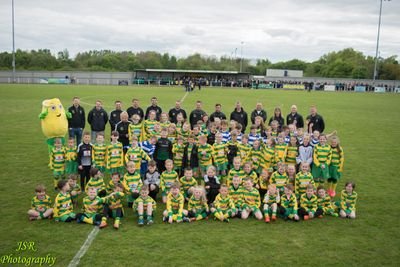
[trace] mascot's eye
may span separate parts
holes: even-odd
[[[56,110],[56,106],[51,106],[51,108],[53,111]]]
[[[59,108],[60,109],[64,108],[63,107],[60,103]]]

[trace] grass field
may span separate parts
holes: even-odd
[[[257,101],[262,101],[270,116],[275,106],[281,106],[285,115],[289,112],[290,104],[298,104],[300,114],[307,115],[310,104],[317,104],[319,113],[323,115],[327,126],[326,132],[336,129],[346,154],[345,171],[337,189],[342,188],[344,181],[351,180],[357,183],[358,200],[356,221],[327,217],[299,223],[279,221],[270,225],[251,219],[244,221],[236,219],[227,224],[210,220],[191,224],[169,225],[161,223],[161,213],[163,206],[159,205],[155,224],[150,227],[138,228],[132,210],[127,210],[121,228],[118,232],[111,227],[101,230],[80,262],[80,266],[168,266],[179,265],[220,266],[224,265],[243,266],[288,265],[319,266],[353,265],[362,266],[398,266],[400,262],[400,233],[398,224],[400,208],[399,198],[400,148],[400,95],[389,94],[306,92],[290,91],[230,89],[207,89],[189,94],[184,100],[183,107],[190,113],[196,100],[202,100],[206,111],[211,113],[215,103],[220,102],[227,116],[233,110],[236,100],[240,100],[248,114],[253,110]],[[53,200],[56,194],[52,189],[52,175],[47,166],[47,149],[38,118],[42,100],[55,97],[60,98],[65,107],[69,107],[73,96],[80,96],[87,113],[93,106],[96,99],[103,99],[107,112],[112,110],[114,100],[121,99],[126,109],[133,97],[140,98],[142,108],[148,106],[153,95],[157,96],[161,107],[166,110],[174,106],[175,100],[184,97],[183,89],[175,87],[118,87],[86,86],[18,85],[0,85],[1,154],[0,191],[1,228],[0,257],[4,255],[44,257],[48,255],[57,257],[56,266],[66,266],[78,251],[92,230],[92,226],[45,221],[29,222],[26,214],[37,183],[45,183]],[[37,251],[15,252],[19,241],[34,241]]]

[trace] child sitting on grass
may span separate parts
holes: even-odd
[[[235,216],[236,212],[235,205],[232,199],[229,195],[228,185],[222,184],[220,188],[219,193],[215,199],[213,203],[213,207],[211,208],[211,212],[212,212],[215,218],[221,221],[229,222],[229,218]]]
[[[264,210],[265,222],[268,223],[270,222],[270,215],[272,215],[271,219],[274,221],[276,220],[276,216],[278,207],[278,204],[280,204],[280,195],[278,190],[276,189],[276,185],[272,184],[268,185],[268,190],[265,196],[263,203],[264,201]]]
[[[180,192],[180,186],[178,182],[171,184],[170,191],[167,196],[166,201],[166,210],[164,210],[163,215],[163,221],[171,224],[174,222],[180,223],[181,222],[185,219],[185,221],[188,221],[188,218],[183,215],[188,213],[184,209],[184,198],[182,194]]]
[[[138,225],[142,227],[145,223],[145,219],[146,220],[146,224],[149,225],[153,224],[153,214],[156,209],[156,202],[149,195],[149,190],[147,186],[143,186],[140,191],[140,196],[135,200],[134,205],[134,211],[136,211],[138,215]]]
[[[35,190],[35,194],[36,194],[32,199],[31,204],[31,208],[28,212],[29,220],[38,220],[43,219],[50,218],[53,213],[53,209],[51,207],[51,201],[50,197],[46,194],[46,190],[45,186],[40,184],[40,185],[36,186]]]
[[[73,205],[71,200],[71,196],[69,192],[70,188],[67,180],[64,179],[59,181],[58,182],[57,186],[60,191],[59,193],[56,197],[54,207],[54,219],[57,221],[66,222],[70,222],[76,219],[76,215],[73,211]]]
[[[188,205],[188,210],[186,215],[190,218],[190,221],[203,220],[201,219],[207,218],[210,212],[208,206],[204,188],[199,186],[195,186],[193,190],[193,193],[189,200]]]

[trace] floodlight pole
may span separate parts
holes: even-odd
[[[16,82],[15,63],[15,40],[14,23],[14,0],[12,0],[12,69],[12,82],[14,83]]]
[[[378,23],[378,31],[377,36],[376,51],[374,67],[373,81],[375,84],[375,80],[377,79],[378,72],[377,74],[378,57],[379,44],[380,36],[381,18],[382,10],[382,6],[383,0],[380,0],[379,20]]]
[[[242,72],[242,69],[243,65],[242,67],[243,63],[243,43],[244,43],[242,40],[241,45],[241,53],[240,68],[240,72]]]

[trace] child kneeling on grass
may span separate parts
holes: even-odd
[[[261,212],[259,208],[261,203],[260,202],[260,198],[259,191],[255,188],[253,186],[253,180],[250,178],[246,178],[244,179],[243,200],[242,211],[241,215],[242,219],[247,219],[248,217],[251,213],[255,216],[257,220],[261,220],[263,217]]]
[[[321,217],[324,215],[330,215],[334,217],[338,217],[338,213],[336,213],[334,208],[332,204],[330,196],[328,195],[324,187],[323,186],[319,186],[317,190],[318,200],[318,209],[322,210],[322,215],[318,216]]]
[[[67,180],[63,179],[63,180],[58,181],[57,186],[60,191],[55,200],[54,211],[54,218],[56,221],[69,222],[70,222],[76,219],[76,215],[73,211],[73,205],[71,200],[71,196],[69,192],[70,188],[69,184]]]
[[[228,187],[226,184],[222,184],[220,188],[219,193],[216,197],[214,202],[213,203],[213,207],[211,207],[211,211],[216,219],[220,220],[221,221],[229,222],[229,218],[235,216],[236,212],[235,205],[232,199],[229,195],[229,192]]]
[[[275,221],[278,207],[278,205],[280,202],[280,195],[278,190],[277,189],[275,184],[271,184],[269,185],[268,186],[268,190],[264,198],[264,210],[265,222],[269,223],[270,221],[270,215],[272,215],[272,221]]]
[[[114,226],[113,224],[114,229],[118,230],[120,225],[120,220],[123,216],[124,212],[122,203],[124,199],[125,195],[123,192],[124,190],[124,186],[120,183],[116,182],[113,188],[113,192],[107,197],[108,199],[107,203],[104,206],[104,214],[109,218],[114,218]]]
[[[147,221],[146,225],[150,225],[153,224],[153,214],[156,209],[156,203],[153,198],[152,199],[149,195],[149,189],[147,186],[143,186],[140,191],[140,196],[135,200],[133,209],[137,212],[138,216],[138,225],[142,227],[145,223],[145,219]]]
[[[209,213],[210,213],[204,188],[200,186],[196,186],[193,190],[193,193],[188,202],[188,212],[187,214],[191,221],[201,220],[208,217]],[[185,212],[184,213],[186,216]]]
[[[175,222],[179,223],[183,221],[189,221],[189,219],[183,215],[188,213],[187,212],[184,208],[184,198],[182,194],[180,192],[180,187],[179,183],[176,182],[171,185],[170,190],[170,191],[167,196],[166,201],[166,210],[164,210],[163,215],[163,221],[167,222],[171,224]]]
[[[107,219],[103,213],[104,204],[105,204],[108,198],[101,198],[97,195],[97,191],[96,187],[87,187],[87,196],[83,200],[83,213],[78,213],[76,216],[78,223],[85,223],[95,225],[100,227],[98,228],[103,228],[107,226]],[[111,197],[114,193],[108,196]]]
[[[318,199],[316,195],[314,193],[314,187],[312,184],[308,184],[306,188],[306,193],[302,194],[300,198],[300,207],[298,211],[299,216],[303,218],[305,221],[309,219],[313,219],[315,217],[319,217],[323,213],[321,209],[317,209],[318,207]]]
[[[33,197],[31,203],[32,203],[31,208],[28,212],[29,218],[29,220],[38,220],[43,219],[50,218],[53,213],[53,209],[51,207],[51,201],[50,197],[46,194],[46,190],[45,186],[40,184],[41,185],[36,186],[35,191],[36,196]]]
[[[293,192],[293,185],[291,184],[287,184],[284,189],[284,193],[281,197],[281,204],[279,210],[280,215],[286,220],[290,219],[291,220],[298,221],[299,217],[297,213],[298,209],[298,206],[296,197],[294,193]]]
[[[356,217],[356,209],[355,207],[357,199],[357,194],[354,190],[356,185],[352,182],[347,182],[345,185],[345,190],[342,190],[341,195],[341,199],[339,205],[339,213],[340,217],[345,218],[355,219]]]

